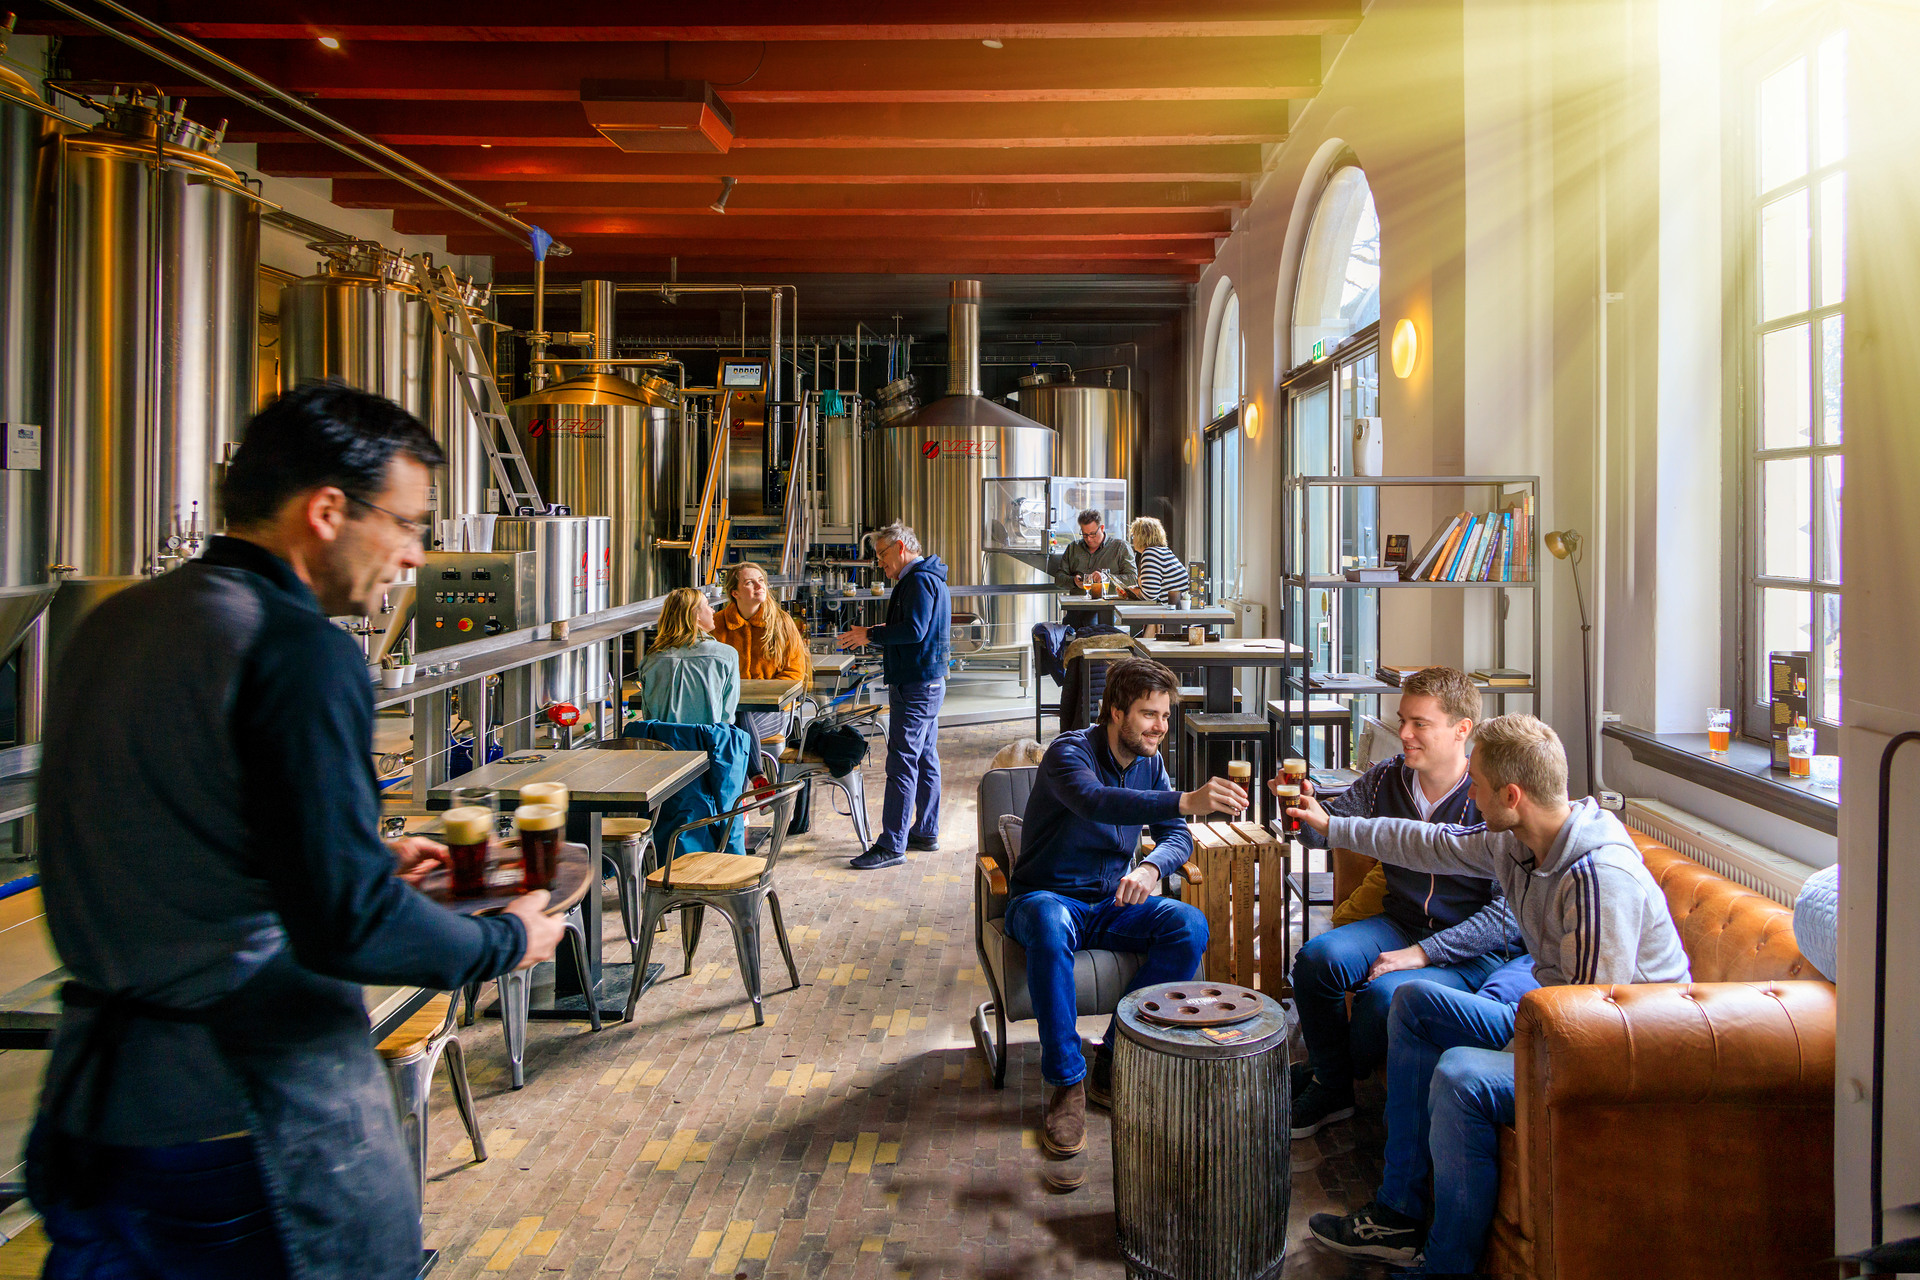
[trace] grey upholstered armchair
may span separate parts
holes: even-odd
[[[1038,770],[1036,766],[990,769],[979,782],[977,811],[980,848],[975,877],[975,947],[992,997],[978,1006],[970,1022],[975,1040],[998,1089],[1004,1087],[1007,1066],[1006,1039],[1008,1021],[1028,1021],[1035,1016],[1030,1002],[1024,949],[1005,934],[1004,918],[1009,896],[1008,876],[1018,851],[1010,851],[1002,835],[1002,818],[1023,816]],[[1137,954],[1100,950],[1075,953],[1076,1003],[1080,1016],[1112,1014],[1143,959]],[[1163,891],[1178,896],[1182,876],[1169,878]],[[1190,862],[1182,872],[1190,882],[1198,883],[1198,870]]]

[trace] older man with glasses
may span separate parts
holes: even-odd
[[[884,527],[875,538],[879,565],[894,584],[884,625],[851,627],[837,638],[841,648],[875,644],[882,648],[883,676],[888,689],[889,725],[882,831],[871,846],[850,862],[856,870],[878,869],[902,864],[906,849],[930,851],[938,848],[941,775],[937,747],[938,717],[944,698],[946,672],[950,654],[951,606],[945,566],[937,556],[924,556],[915,531],[897,521]]]

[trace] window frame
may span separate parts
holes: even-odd
[[[1844,604],[1846,567],[1842,560],[1838,582],[1822,579],[1822,548],[1839,546],[1840,529],[1828,527],[1820,495],[1823,458],[1845,458],[1843,418],[1840,443],[1828,443],[1823,420],[1822,324],[1838,316],[1842,331],[1841,382],[1844,387],[1846,296],[1822,305],[1820,185],[1831,175],[1851,175],[1852,140],[1836,162],[1819,165],[1819,50],[1825,39],[1846,28],[1839,6],[1820,0],[1800,4],[1777,0],[1763,11],[1756,5],[1730,10],[1723,112],[1724,233],[1729,323],[1723,328],[1725,457],[1726,615],[1735,621],[1732,643],[1724,644],[1723,679],[1741,736],[1763,743],[1772,741],[1765,692],[1768,676],[1762,655],[1765,590],[1787,589],[1805,596],[1809,613],[1810,684],[1820,685],[1824,603],[1829,597]],[[1798,58],[1808,63],[1808,165],[1804,174],[1760,192],[1760,93],[1763,82]],[[1763,446],[1762,336],[1804,325],[1809,333],[1809,442],[1771,449]],[[1808,193],[1806,307],[1764,320],[1761,210],[1798,190]],[[1808,458],[1809,567],[1806,579],[1766,575],[1764,463]],[[1808,718],[1822,753],[1838,752],[1843,705],[1828,706],[1823,687],[1810,702]],[[1854,248],[1843,241],[1843,272]],[[1840,665],[1844,680],[1844,625]],[[1851,48],[1844,69],[1852,70]]]
[[[1236,315],[1233,338],[1237,351],[1238,386],[1234,405],[1204,423],[1200,440],[1204,512],[1203,541],[1215,599],[1225,598],[1230,586],[1237,592],[1245,585],[1239,582],[1239,563],[1227,565],[1224,532],[1230,519],[1237,519],[1241,493],[1226,494],[1215,456],[1217,446],[1223,452],[1230,437],[1239,455],[1245,442],[1239,432],[1246,395],[1246,356],[1243,318],[1238,316],[1238,290],[1229,280],[1227,292],[1212,318],[1212,340],[1207,366],[1204,408],[1209,413],[1216,402],[1215,378],[1226,336],[1226,321],[1230,307]],[[1244,468],[1236,467],[1236,473],[1244,475]]]

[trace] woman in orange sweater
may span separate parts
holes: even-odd
[[[729,568],[723,583],[729,602],[716,617],[713,638],[732,646],[740,655],[741,678],[797,680],[809,686],[811,678],[810,656],[798,627],[769,591],[766,573],[756,562],[742,562]],[[789,717],[784,713],[756,713],[742,710],[735,722],[755,735],[757,741],[786,732]]]

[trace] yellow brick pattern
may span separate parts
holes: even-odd
[[[654,1163],[661,1172],[669,1172],[679,1169],[684,1162],[704,1162],[711,1154],[713,1143],[695,1141],[696,1129],[679,1129],[668,1139],[656,1139],[648,1142],[641,1153],[637,1163]]]
[[[929,945],[934,942],[946,942],[949,936],[947,933],[923,926],[916,929],[903,931],[900,935],[900,941],[921,946]]]
[[[542,1231],[543,1216],[521,1217],[511,1228],[492,1228],[482,1232],[468,1252],[468,1258],[486,1258],[484,1271],[505,1271],[523,1255],[544,1256],[549,1252],[561,1233],[557,1230]]]
[[[824,1091],[830,1086],[834,1073],[817,1071],[813,1063],[804,1063],[790,1070],[773,1071],[769,1079],[769,1087],[783,1090],[789,1097],[802,1097],[811,1091]]]
[[[818,980],[836,986],[847,986],[853,981],[868,979],[870,974],[867,968],[856,968],[851,962],[834,968],[821,970]]]
[[[878,1132],[860,1132],[854,1141],[836,1141],[829,1152],[828,1165],[847,1163],[850,1174],[869,1175],[876,1166],[898,1165],[901,1146],[900,1142],[882,1142]]]

